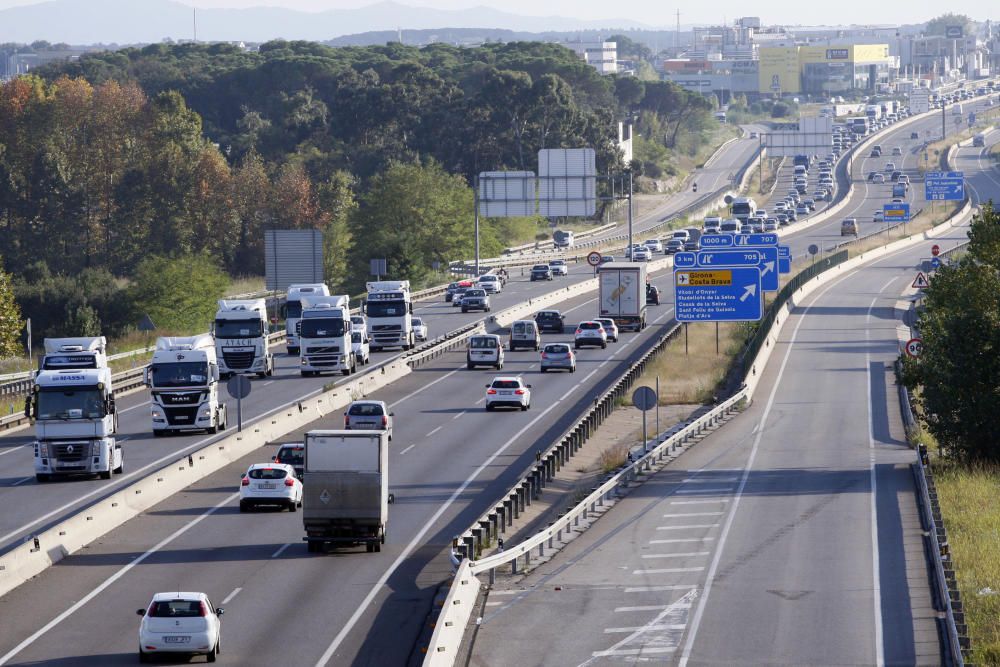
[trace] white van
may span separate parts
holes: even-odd
[[[508,347],[512,352],[520,348],[528,348],[536,351],[540,348],[541,337],[535,320],[517,320],[511,324],[509,343]]]
[[[722,222],[722,217],[706,217],[703,222],[703,233],[708,234],[719,233]]]

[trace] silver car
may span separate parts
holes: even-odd
[[[540,366],[541,372],[547,372],[551,370],[561,369],[576,372],[576,356],[570,345],[566,343],[549,343],[542,348]]]
[[[359,400],[351,403],[344,415],[344,430],[372,430],[387,431],[389,440],[392,441],[393,429],[393,419],[394,413],[390,412],[386,402],[377,400]]]
[[[618,342],[619,338],[619,330],[614,320],[609,318],[597,318],[595,321],[599,322],[605,330],[608,340],[612,342]]]

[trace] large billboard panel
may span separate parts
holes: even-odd
[[[798,47],[760,47],[759,52],[759,93],[764,94],[774,94],[797,93],[801,92],[801,80]]]

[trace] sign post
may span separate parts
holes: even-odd
[[[643,450],[645,454],[648,450],[648,445],[646,419],[646,412],[657,406],[658,400],[657,392],[648,387],[640,387],[632,394],[632,401],[635,407],[642,411],[643,419]]]
[[[230,396],[237,399],[237,404],[238,432],[242,432],[242,399],[251,393],[251,381],[244,375],[235,375],[227,381],[227,389]]]

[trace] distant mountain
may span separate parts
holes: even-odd
[[[468,28],[495,28],[516,31],[610,30],[649,27],[629,19],[589,21],[557,16],[543,17],[517,15],[486,7],[461,10],[442,10],[402,4],[388,0],[356,9],[332,10],[314,13],[267,7],[243,9],[198,9],[197,14],[197,38],[202,41],[235,41],[260,42],[279,38],[324,41],[351,34],[402,29]],[[166,38],[178,40],[194,37],[194,13],[192,7],[170,0],[53,0],[48,2],[0,10],[0,42],[30,43],[37,40],[73,44],[126,44],[159,42]]]

